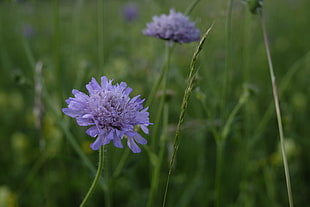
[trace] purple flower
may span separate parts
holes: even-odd
[[[26,24],[24,24],[22,30],[23,28],[23,35],[28,39],[32,39],[35,35],[36,32],[32,25]]]
[[[195,27],[195,23],[190,21],[188,17],[183,14],[179,12],[175,12],[175,10],[171,8],[169,15],[153,16],[153,22],[147,24],[147,28],[143,32],[144,35],[149,36],[156,37],[161,39],[168,40],[172,43],[172,42],[183,43],[189,43],[194,41],[198,41],[200,38],[200,30]]]
[[[98,150],[101,146],[109,143],[113,141],[114,146],[121,148],[123,147],[121,140],[126,138],[128,147],[135,153],[142,152],[136,142],[143,145],[147,144],[147,140],[143,138],[140,134],[135,131],[135,126],[139,126],[145,134],[149,134],[148,125],[150,125],[149,118],[148,107],[143,108],[144,99],[139,99],[140,95],[130,98],[129,95],[132,90],[125,82],[121,82],[120,84],[112,85],[112,80],[108,80],[104,75],[101,79],[101,84],[100,86],[94,77],[86,86],[89,95],[74,89],[72,91],[74,98],[71,97],[65,101],[68,105],[68,108],[63,108],[62,111],[67,115],[76,119],[79,126],[91,126],[86,132],[89,136],[96,137],[96,140],[90,145],[93,150]]]
[[[122,15],[125,20],[129,22],[133,22],[137,19],[138,15],[139,11],[138,13],[138,8],[136,4],[134,3],[127,3],[122,9]]]

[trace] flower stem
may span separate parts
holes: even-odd
[[[293,198],[291,188],[289,171],[286,154],[285,149],[282,121],[280,108],[277,89],[276,80],[274,73],[271,55],[270,52],[268,38],[262,9],[259,10],[259,11],[264,40],[265,47],[268,61],[272,87],[275,107],[277,119],[279,133],[280,139],[283,162],[285,174],[287,191],[288,195],[289,205],[291,207],[293,207]]]
[[[159,78],[158,81],[153,89],[155,89],[153,92],[153,98],[155,95],[155,93],[159,87],[159,86],[162,81],[162,93],[158,107],[156,116],[155,123],[160,123],[160,120],[162,116],[163,118],[163,123],[162,128],[163,128],[160,141],[160,148],[159,153],[157,157],[158,158],[156,162],[154,162],[153,167],[151,184],[148,201],[147,203],[147,207],[149,207],[153,206],[153,204],[157,191],[159,180],[159,176],[160,170],[165,148],[163,144],[162,145],[163,141],[167,135],[167,133],[168,117],[169,113],[166,104],[165,105],[166,99],[166,93],[168,77],[168,71],[170,67],[170,63],[172,48],[171,46],[167,44],[166,46],[166,50],[165,65],[164,65]],[[151,140],[153,149],[155,152],[157,145],[157,143],[155,143],[155,139],[157,136],[159,129],[160,125],[156,124],[154,128],[154,132],[152,133]]]
[[[225,141],[229,132],[233,121],[239,111],[244,104],[248,99],[249,95],[249,90],[245,85],[244,88],[243,92],[240,97],[237,104],[232,111],[228,117],[228,118],[225,124],[221,134],[221,138]]]
[[[167,103],[164,104],[163,115],[163,128],[162,133],[160,139],[160,148],[158,158],[155,166],[154,167],[153,173],[152,176],[151,188],[149,193],[147,207],[152,207],[156,196],[159,183],[160,172],[164,156],[166,139],[167,139],[167,132],[169,113],[169,107]]]
[[[103,0],[97,0],[97,21],[98,43],[98,67],[99,71],[101,71],[103,70],[104,54],[104,45],[103,41],[104,37],[104,22],[103,24],[104,18],[103,16],[104,12],[104,7]]]
[[[199,2],[201,0],[195,0],[191,2],[191,3],[186,10],[184,14],[188,16],[195,7]]]
[[[88,200],[91,194],[93,193],[98,182],[102,171],[104,159],[104,146],[101,146],[99,150],[99,160],[97,172],[92,184],[87,193],[85,197],[80,205],[80,207],[84,207]]]
[[[145,106],[150,106],[151,102],[152,104],[152,99],[154,98],[157,91],[159,88],[161,82],[162,84],[162,96],[160,97],[160,101],[158,106],[156,118],[154,123],[159,123],[161,118],[164,105],[166,97],[166,92],[168,76],[168,70],[170,66],[170,62],[172,50],[173,48],[167,44],[166,46],[165,59],[165,63],[160,73],[160,75],[152,89],[152,90],[148,99],[148,101]],[[153,148],[154,151],[156,145],[157,147],[157,143],[155,143],[155,138],[157,137],[157,133],[159,130],[160,125],[158,124],[154,125],[154,130],[151,137],[151,145]]]
[[[170,163],[167,179],[165,188],[163,202],[162,207],[165,207],[168,191],[170,179],[171,173],[172,175],[172,167],[173,167],[177,152],[179,147],[181,130],[183,123],[185,114],[187,107],[188,102],[192,91],[196,75],[197,71],[198,73],[198,69],[196,66],[197,58],[208,35],[211,30],[213,25],[211,25],[211,26],[205,33],[201,39],[192,58],[191,64],[190,67],[190,71],[186,88],[184,94],[181,106],[181,110],[177,127],[174,143],[174,150],[171,158]]]
[[[224,117],[226,112],[225,109],[225,105],[227,97],[227,94],[229,94],[228,87],[230,84],[230,72],[232,64],[232,30],[231,28],[232,14],[233,0],[229,0],[227,13],[226,24],[226,60],[225,67],[224,80],[222,96],[222,101],[220,107],[221,116]]]
[[[170,65],[170,59],[171,51],[173,50],[173,46],[171,46],[167,44],[166,46],[165,59],[165,63],[162,68],[160,72],[160,74],[153,86],[151,90],[150,94],[147,100],[145,105],[148,106],[150,106],[152,104],[153,98],[154,98],[157,91],[164,77],[167,73],[168,69]]]
[[[215,205],[216,207],[220,207],[221,195],[221,184],[223,156],[224,146],[227,139],[227,137],[231,129],[231,125],[232,125],[234,119],[241,108],[245,103],[248,99],[249,95],[249,90],[245,85],[243,93],[241,95],[237,104],[231,112],[220,134],[218,135],[214,133],[216,141],[217,148],[216,164],[216,168],[215,189]]]
[[[221,195],[221,185],[222,169],[223,157],[224,141],[226,140],[222,139],[217,139],[216,142],[216,147],[217,145],[216,151],[217,149],[216,156],[216,169],[215,186],[215,207],[220,207]]]

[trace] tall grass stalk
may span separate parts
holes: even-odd
[[[189,15],[191,12],[199,2],[201,0],[195,0],[191,2],[191,3],[186,10],[184,14],[187,15]]]
[[[152,97],[156,96],[156,92],[162,82],[162,93],[160,97],[160,100],[155,120],[156,125],[154,126],[154,130],[151,137],[151,144],[154,151],[156,151],[157,143],[155,139],[158,135],[159,130],[161,125],[159,124],[162,117],[163,119],[162,132],[159,145],[159,151],[157,156],[156,154],[156,162],[152,162],[154,168],[152,174],[151,185],[149,195],[147,206],[149,207],[153,206],[153,203],[157,192],[159,180],[160,171],[164,153],[165,145],[164,145],[166,138],[167,134],[168,116],[168,107],[166,103],[165,105],[166,99],[166,93],[168,77],[168,72],[170,65],[171,53],[174,48],[167,43],[166,46],[165,59],[165,63],[158,79],[154,86],[154,91],[150,92]]]
[[[266,29],[264,17],[262,8],[261,10],[260,8],[259,13],[260,18],[263,34],[265,47],[268,61],[269,69],[271,80],[272,87],[274,100],[275,107],[277,119],[278,128],[279,132],[281,148],[282,157],[284,167],[286,182],[289,204],[290,207],[293,207],[293,199],[290,180],[289,169],[286,154],[285,148],[284,137],[282,122],[280,107],[279,103],[278,94],[275,75],[274,76],[274,71],[270,52],[269,45],[268,37]]]
[[[230,84],[232,63],[232,25],[232,16],[233,0],[229,0],[228,5],[226,21],[226,26],[225,24],[226,30],[226,59],[224,77],[223,90],[222,95],[222,99],[220,107],[221,118],[225,117],[226,112],[225,109],[225,104],[227,100],[227,94],[229,94],[228,88]]]
[[[54,51],[54,62],[55,70],[58,78],[59,77],[62,81],[60,82],[64,82],[63,79],[61,64],[61,51],[60,53],[61,47],[61,40],[60,25],[59,8],[60,10],[59,1],[60,0],[54,0],[53,3],[53,14],[54,32],[54,47],[53,45]]]
[[[297,72],[301,69],[303,64],[310,58],[310,49],[306,54],[299,58],[288,70],[288,71],[283,77],[279,85],[278,96],[281,96],[288,87],[291,82],[292,79]],[[255,133],[254,131],[255,136],[252,140],[251,138],[250,148],[254,147],[258,139],[264,131],[264,130],[267,126],[268,122],[270,119],[273,113],[272,107],[272,103],[271,103],[260,121],[260,122],[256,128]]]
[[[84,207],[89,199],[91,194],[93,193],[98,182],[102,171],[103,170],[104,156],[104,146],[101,146],[99,150],[99,159],[97,172],[92,184],[91,185],[86,195],[80,205],[80,207]]]
[[[103,70],[104,54],[104,45],[103,41],[104,37],[104,22],[103,24],[104,18],[104,5],[103,0],[97,0],[97,28],[98,38],[98,67],[99,71]]]
[[[163,207],[166,205],[166,201],[168,192],[170,177],[172,173],[172,169],[180,143],[180,136],[185,114],[190,96],[191,95],[194,84],[198,70],[196,66],[197,59],[200,52],[207,37],[213,26],[212,24],[211,26],[205,33],[201,39],[193,55],[190,66],[190,70],[189,74],[186,88],[184,94],[181,106],[181,111],[179,117],[176,133],[174,141],[174,149],[170,162],[168,174],[165,188],[162,206]]]
[[[166,139],[167,139],[167,133],[169,114],[169,107],[167,103],[164,104],[163,115],[163,122],[162,133],[160,137],[160,147],[157,162],[155,162],[155,164],[152,176],[150,191],[149,193],[147,207],[152,207],[154,203],[155,198],[157,194],[159,182],[160,172],[164,156]]]
[[[156,95],[156,93],[160,87],[160,84],[162,84],[162,93],[160,97],[160,102],[158,106],[155,121],[154,123],[160,123],[160,121],[164,104],[166,97],[166,92],[168,76],[168,72],[170,65],[171,54],[174,46],[170,46],[167,42],[165,52],[165,62],[160,72],[159,76],[155,82],[153,86],[150,94],[146,103],[146,106],[151,106],[152,102]],[[157,146],[156,140],[155,140],[158,135],[159,127],[160,129],[160,124],[155,124],[153,132],[151,135],[151,146],[155,151],[155,146]]]
[[[221,196],[221,184],[222,172],[223,154],[224,147],[225,141],[224,139],[216,139],[216,167],[215,184],[215,207],[219,207],[220,206]]]
[[[130,152],[129,148],[126,148],[123,153],[117,166],[114,171],[112,176],[113,178],[117,178],[121,173],[121,172],[124,168],[124,166],[126,162]]]
[[[221,183],[223,160],[223,156],[225,143],[227,139],[227,137],[231,129],[232,124],[234,119],[241,108],[245,103],[248,99],[249,95],[249,88],[246,86],[244,86],[243,92],[240,97],[237,104],[234,108],[229,115],[227,120],[220,134],[221,135],[215,134],[214,134],[216,141],[217,148],[215,149],[217,150],[216,155],[217,155],[216,160],[216,169],[215,188],[215,206],[217,207],[221,206]]]
[[[171,46],[168,43],[164,46],[166,46],[165,51],[165,57],[164,61],[165,61],[163,66],[161,69],[159,76],[155,81],[155,82],[152,87],[150,94],[146,102],[146,106],[150,106],[153,102],[153,98],[154,99],[162,81],[164,77],[167,73],[168,69],[170,65],[170,59],[173,48],[173,46]]]

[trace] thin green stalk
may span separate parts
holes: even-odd
[[[172,49],[167,43],[166,48],[166,56],[165,63],[163,67],[159,77],[156,82],[153,88],[149,97],[148,101],[152,101],[152,97],[153,99],[160,85],[161,82],[162,84],[162,94],[160,98],[160,102],[158,107],[157,110],[155,121],[154,123],[160,123],[161,115],[162,117],[162,112],[164,104],[166,97],[166,92],[168,76],[168,70],[170,66],[170,61]],[[156,145],[157,146],[155,142],[156,141],[155,139],[159,130],[160,124],[156,124],[154,127],[153,133],[151,135],[151,146],[153,146],[153,151]],[[147,102],[146,105],[146,106],[150,106],[151,102]]]
[[[223,154],[224,146],[227,139],[227,137],[231,129],[231,125],[232,125],[234,119],[241,108],[245,103],[248,99],[249,95],[249,90],[245,85],[242,95],[241,95],[237,104],[231,112],[226,122],[220,135],[220,136],[216,137],[217,153],[216,164],[216,168],[215,189],[215,206],[217,207],[221,206],[220,201],[221,203],[221,182],[222,172]]]
[[[231,127],[231,125],[235,117],[240,109],[244,104],[247,100],[249,96],[249,90],[245,85],[242,95],[241,95],[237,104],[232,111],[229,116],[226,122],[222,131],[221,137],[224,141],[226,139]]]
[[[104,146],[101,146],[99,150],[99,159],[97,172],[92,184],[87,193],[85,197],[80,205],[80,207],[84,207],[90,197],[91,194],[93,193],[98,182],[103,168],[104,158]]]
[[[251,46],[250,42],[251,30],[251,23],[250,12],[247,8],[244,11],[244,19],[243,26],[244,24],[243,37],[243,53],[242,57],[243,61],[242,68],[244,69],[242,70],[243,76],[243,83],[247,85],[250,81],[249,77],[250,67],[250,51]],[[244,139],[243,143],[245,144],[244,155],[243,157],[246,161],[248,159],[249,149],[249,143],[250,139],[247,138],[249,138],[251,133],[252,133],[251,111],[252,107],[251,108],[251,103],[249,103],[244,106],[243,112],[244,128],[244,130],[243,135]]]
[[[119,162],[118,163],[117,167],[116,167],[114,172],[113,174],[113,178],[117,178],[120,174],[122,170],[123,169],[125,164],[130,152],[129,148],[128,149],[127,147],[123,153],[122,157],[121,157]]]
[[[214,120],[214,117],[212,116],[210,111],[206,104],[205,100],[200,98],[199,99],[199,100],[207,116],[207,119],[210,120]],[[215,137],[215,141],[216,140],[220,139],[220,134],[217,129],[216,126],[214,126],[213,122],[211,128],[210,126],[211,132],[212,132],[214,137]]]
[[[161,69],[159,76],[154,83],[149,96],[148,97],[147,101],[145,105],[148,106],[152,105],[153,99],[156,95],[157,90],[158,90],[164,76],[167,75],[168,68],[170,67],[170,58],[173,48],[173,46],[171,46],[168,44],[166,44],[165,58],[165,62],[162,68]]]
[[[195,1],[191,1],[193,2],[189,5],[184,14],[188,16],[194,8],[199,2],[201,0],[193,0]]]
[[[226,109],[225,105],[227,97],[227,94],[229,94],[228,87],[230,84],[230,79],[232,63],[232,30],[231,26],[232,18],[232,14],[233,0],[229,0],[228,5],[227,15],[226,22],[226,62],[225,66],[224,79],[222,97],[222,101],[220,107],[221,117],[225,117],[225,112],[226,114],[225,107]]]
[[[156,120],[155,118],[155,123],[160,123],[161,118],[163,117],[163,123],[162,127],[163,127],[162,133],[160,141],[160,149],[157,161],[153,163],[154,165],[151,183],[151,188],[149,193],[149,197],[147,205],[149,207],[151,207],[155,198],[157,191],[159,180],[159,174],[164,152],[164,147],[162,143],[163,137],[167,136],[166,132],[168,123],[168,112],[166,106],[165,108],[166,96],[166,92],[168,77],[168,71],[170,67],[170,65],[171,53],[173,48],[168,44],[166,44],[166,52],[165,63],[164,65],[157,83],[156,82],[153,93],[153,96],[151,91],[151,96],[154,97],[156,92],[159,87],[159,86],[162,81],[162,93],[157,111]],[[157,144],[156,142],[155,144],[155,139],[157,136],[159,130],[160,124],[157,124],[154,126],[154,130],[151,137],[151,144],[154,151]]]
[[[246,84],[249,80],[249,65],[250,61],[249,57],[250,51],[250,36],[251,32],[250,23],[251,23],[250,12],[246,9],[245,8],[245,13],[243,25],[244,25],[243,36],[243,80]]]
[[[304,62],[310,57],[310,49],[306,54],[299,59],[293,64],[285,75],[286,76],[283,76],[282,80],[279,85],[279,96],[281,96],[288,87],[290,84],[290,82],[291,80],[301,67]],[[272,103],[271,103],[263,116],[254,133],[255,135],[254,139],[251,139],[251,146],[250,148],[255,146],[255,144],[263,132],[267,125],[272,115]]]
[[[54,30],[54,44],[53,49],[54,47],[54,61],[56,72],[59,75],[57,76],[61,78],[63,77],[62,72],[63,74],[63,71],[60,64],[61,58],[60,50],[61,40],[60,29],[59,10],[59,0],[54,0],[53,3],[53,12]]]
[[[160,171],[162,165],[163,157],[164,159],[165,146],[167,137],[167,133],[169,114],[169,110],[167,102],[164,106],[163,113],[163,126],[162,133],[160,139],[160,148],[159,155],[157,160],[156,165],[153,172],[151,186],[148,198],[150,198],[148,200],[147,207],[152,207],[154,203],[153,203],[157,193],[159,183]]]
[[[198,56],[207,37],[212,28],[213,24],[205,33],[201,39],[192,58],[189,75],[187,85],[184,94],[181,106],[181,110],[177,127],[174,143],[174,149],[170,162],[169,170],[165,188],[162,207],[166,206],[166,201],[169,187],[170,177],[172,173],[172,167],[173,167],[177,152],[179,147],[180,141],[180,136],[185,114],[187,107],[188,102],[193,89],[196,73],[198,72],[198,68],[196,68],[196,64]]]
[[[293,207],[293,198],[291,188],[289,170],[285,149],[284,136],[282,122],[280,107],[278,98],[278,94],[277,89],[276,80],[273,67],[272,60],[269,47],[269,43],[265,24],[264,17],[262,9],[259,10],[261,24],[263,33],[265,47],[267,56],[271,81],[273,92],[274,101],[277,119],[279,133],[281,146],[282,157],[284,167],[286,182],[289,204],[290,207]]]
[[[220,207],[221,195],[221,182],[222,172],[223,154],[224,144],[225,140],[223,139],[219,140],[218,138],[216,141],[216,147],[217,145],[216,151],[216,168],[215,185],[215,207]]]
[[[109,161],[110,160],[108,156],[109,156],[109,152],[108,147],[105,147],[105,152],[104,158],[105,156],[105,162],[103,167],[105,170],[105,174],[104,178],[107,182],[107,187],[104,191],[105,207],[111,207],[112,204],[111,203],[112,194],[110,186],[110,167],[111,169]]]
[[[98,39],[98,65],[99,71],[103,70],[104,54],[104,42],[103,44],[104,36],[104,22],[103,24],[104,16],[104,7],[103,0],[97,0],[97,21]]]

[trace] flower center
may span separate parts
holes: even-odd
[[[107,127],[111,127],[119,129],[123,126],[133,123],[135,118],[135,114],[136,110],[129,103],[129,97],[124,95],[124,94],[112,91],[98,91],[98,92],[90,95],[90,99],[88,107],[90,111],[94,118],[95,123],[99,123],[97,125],[103,128]]]

